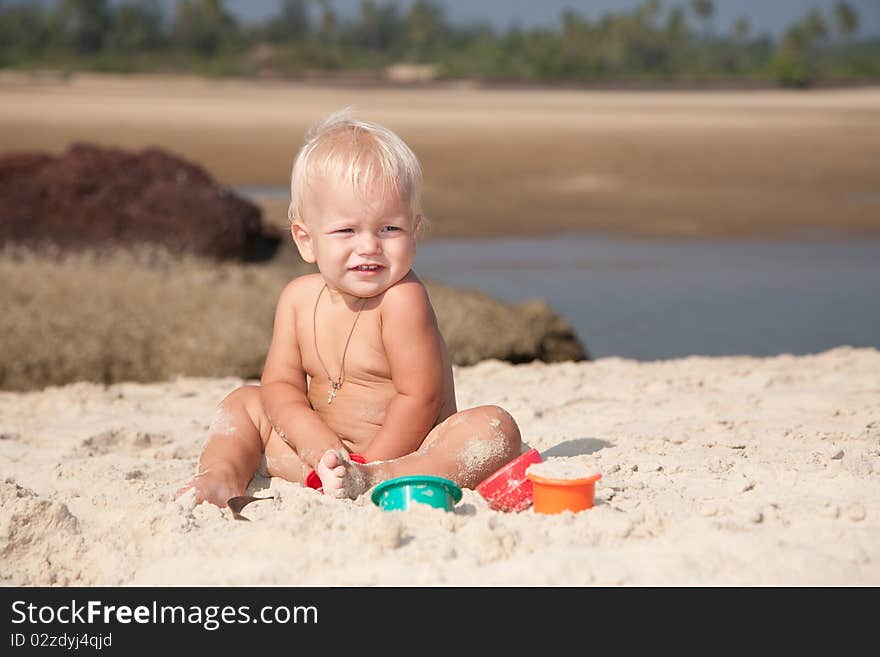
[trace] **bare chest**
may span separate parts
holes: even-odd
[[[378,310],[364,310],[358,315],[352,312],[341,312],[322,308],[318,316],[313,318],[312,313],[307,313],[308,317],[298,317],[297,333],[302,364],[306,372],[313,380],[322,381],[350,382],[356,385],[391,384],[390,366],[382,342]]]

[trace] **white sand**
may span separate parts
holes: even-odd
[[[572,481],[587,479],[601,473],[597,462],[589,456],[575,457],[567,456],[550,457],[539,463],[532,464],[527,468],[526,473],[550,479]]]
[[[545,456],[586,461],[602,471],[595,508],[576,514],[495,513],[470,489],[452,514],[426,507],[406,512],[380,512],[365,495],[356,501],[336,501],[282,480],[255,481],[252,490],[275,497],[244,509],[251,522],[233,521],[228,511],[171,500],[174,488],[191,474],[216,403],[241,381],[184,379],[162,384],[102,386],[82,383],[28,394],[0,393],[0,579],[12,585],[234,584],[384,585],[499,584],[548,585],[635,585],[880,584],[880,351],[843,348],[812,356],[768,358],[695,358],[649,363],[608,358],[589,363],[511,365],[492,360],[456,372],[460,408],[494,402],[507,408],[520,423],[525,440]]]

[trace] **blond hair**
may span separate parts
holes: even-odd
[[[287,213],[291,223],[303,220],[302,213],[303,201],[312,180],[326,178],[349,181],[360,193],[377,184],[388,185],[393,192],[408,202],[411,218],[422,213],[421,202],[422,172],[418,159],[406,143],[392,131],[377,124],[355,119],[351,108],[347,107],[330,115],[310,128],[294,162],[291,175],[291,202]]]

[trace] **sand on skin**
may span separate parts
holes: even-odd
[[[274,497],[244,509],[251,522],[233,521],[228,511],[171,498],[174,487],[191,473],[218,401],[241,380],[181,378],[167,383],[102,385],[82,383],[35,392],[0,394],[0,580],[12,585],[247,584],[387,585],[496,584],[548,585],[811,584],[879,585],[880,577],[880,352],[874,349],[840,348],[812,356],[691,358],[643,363],[615,358],[579,363],[513,365],[494,360],[455,370],[459,407],[493,403],[506,407],[520,423],[525,440],[548,458],[580,459],[602,471],[594,509],[573,515],[507,514],[491,511],[477,493],[468,489],[452,513],[425,507],[406,512],[383,512],[372,505],[367,494],[354,501],[336,501],[282,480],[255,479],[251,492]]]

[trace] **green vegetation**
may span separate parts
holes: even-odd
[[[840,0],[829,17],[812,8],[778,39],[758,33],[744,16],[735,21],[728,34],[715,30],[713,0],[690,0],[684,5],[664,6],[660,0],[646,0],[630,13],[609,13],[594,21],[567,9],[555,30],[512,28],[501,34],[486,24],[452,25],[439,5],[427,0],[419,0],[404,11],[388,1],[362,0],[358,17],[344,20],[329,0],[279,0],[279,12],[258,25],[242,24],[220,0],[178,0],[171,16],[164,16],[156,0],[60,0],[47,6],[38,2],[16,3],[0,1],[0,66],[9,68],[113,71],[188,72],[209,75],[298,77],[309,74],[348,73],[379,77],[391,64],[430,64],[431,77],[474,79],[501,82],[604,83],[630,82],[683,83],[715,82],[775,83],[800,88],[821,82],[851,82],[880,79],[880,39],[856,41],[860,19],[854,7]]]

